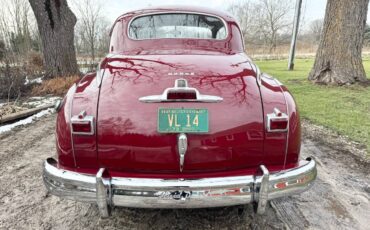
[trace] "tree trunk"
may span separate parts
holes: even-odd
[[[75,51],[74,42],[74,29],[77,19],[69,7],[66,0],[29,0],[37,21],[39,31],[42,43],[43,57],[44,64],[47,75],[51,77],[58,76],[64,76],[78,74],[80,73],[78,68]]]
[[[369,0],[358,0],[354,1],[342,0],[328,0],[326,8],[323,30],[314,65],[309,75],[308,79],[316,83],[329,84],[336,84],[341,85],[367,81],[361,57],[364,31],[366,23],[367,13]]]
[[[95,63],[95,44],[93,40],[92,42],[91,45],[92,43],[91,48],[91,55],[92,61],[91,59],[92,63]]]

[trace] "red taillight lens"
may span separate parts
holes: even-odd
[[[270,122],[270,129],[271,131],[278,130],[286,130],[287,128],[288,122],[287,118],[286,120],[277,120],[271,119]]]
[[[72,128],[74,133],[91,133],[92,131],[92,124],[91,126],[90,122],[85,122],[87,123],[74,123],[72,124]]]
[[[168,100],[179,100],[183,99],[188,100],[196,100],[197,98],[196,92],[192,91],[177,91],[171,92],[172,91],[168,92],[167,97]]]
[[[287,114],[281,112],[279,109],[275,108],[274,107],[274,112],[270,114],[267,114],[267,118],[266,125],[267,132],[286,132],[288,129],[289,122],[289,118]]]
[[[92,116],[86,116],[86,112],[85,111],[81,111],[78,115],[73,116],[71,119],[72,128],[72,132],[73,134],[82,135],[93,135],[94,133],[94,117]]]

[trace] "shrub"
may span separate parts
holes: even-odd
[[[27,62],[27,67],[30,71],[35,72],[42,72],[43,68],[43,63],[42,54],[38,52],[31,51],[28,55]]]
[[[23,59],[15,60],[10,59],[6,59],[5,65],[0,66],[0,98],[5,99],[13,99],[28,95],[35,84],[38,84],[37,81],[32,81],[33,79],[42,78],[43,74],[43,63],[42,58],[40,53],[34,52],[30,52]],[[0,43],[0,53],[1,51],[1,41]]]
[[[11,67],[7,65],[5,68],[0,68],[0,98],[7,99],[11,99],[18,98],[25,94],[29,91],[30,87],[29,85],[25,85],[26,74],[25,74],[24,70],[20,67]]]
[[[80,76],[75,76],[61,77],[57,77],[52,79],[44,80],[41,85],[37,85],[33,87],[31,95],[35,96],[40,96],[50,94],[61,96],[64,96],[68,90],[76,81],[80,80]]]

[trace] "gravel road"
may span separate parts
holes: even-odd
[[[178,210],[156,210],[115,208],[110,218],[100,219],[96,205],[65,200],[49,195],[43,185],[41,176],[42,170],[41,166],[44,159],[49,156],[54,155],[54,137],[55,115],[50,115],[28,126],[0,135],[0,229],[152,229],[303,229],[369,229],[370,221],[370,163],[358,157],[364,150],[355,145],[348,144],[332,135],[328,135],[321,128],[312,128],[312,125],[304,125],[304,140],[302,150],[302,157],[313,156],[318,162],[318,180],[311,190],[300,195],[274,200],[267,209],[266,215],[261,216],[255,215],[251,205],[212,209]],[[354,156],[347,151],[355,152]]]

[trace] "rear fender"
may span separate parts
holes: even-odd
[[[289,106],[287,106],[287,100],[291,104],[291,99],[283,86],[279,81],[272,77],[266,74],[262,73],[260,76],[260,82],[259,82],[262,101],[263,106],[264,128],[265,126],[264,151],[265,155],[271,157],[273,162],[281,165],[281,162],[284,162],[284,167],[286,166],[287,148],[287,141],[289,138],[290,129],[286,132],[267,132],[267,128],[266,122],[267,114],[273,113],[275,108],[286,114],[293,114],[289,110]],[[296,117],[294,117],[293,121],[296,121]]]
[[[97,159],[97,148],[96,133],[97,107],[99,96],[99,91],[100,89],[96,79],[96,73],[92,73],[84,76],[78,84],[77,84],[75,92],[73,95],[72,109],[71,113],[71,117],[76,116],[85,111],[86,116],[93,116],[93,133],[88,135],[72,134],[73,148],[76,161],[76,166],[83,168],[97,168],[99,165]]]
[[[68,91],[62,103],[61,109],[59,111],[57,115],[56,128],[56,147],[59,163],[61,165],[68,167],[75,167],[76,163],[73,151],[70,121],[71,107],[73,96],[77,86],[76,82]]]
[[[75,83],[69,90],[65,97],[61,109],[58,113],[57,119],[56,136],[57,153],[58,155],[59,163],[62,167],[71,168],[79,167],[88,168],[97,168],[98,166],[97,156],[96,127],[95,123],[97,118],[97,108],[99,92],[99,79],[96,78],[96,73],[92,73],[84,76],[80,81]],[[71,134],[71,117],[75,116],[81,113],[83,111],[85,111],[87,115],[94,117],[94,131],[92,135],[87,135]]]
[[[299,161],[301,142],[301,129],[300,118],[298,108],[292,95],[287,89],[285,86],[282,86],[286,100],[289,113],[289,132],[287,145],[286,160],[285,167],[287,168],[291,168],[296,167],[296,166]]]

